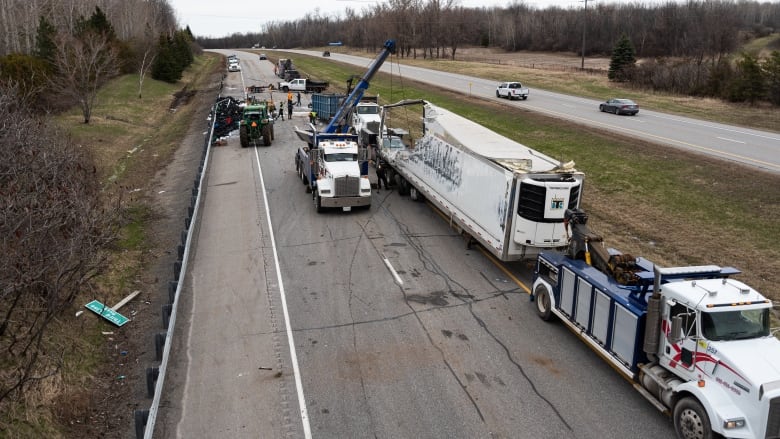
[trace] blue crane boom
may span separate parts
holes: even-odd
[[[358,104],[369,86],[369,82],[382,65],[389,55],[394,54],[396,49],[395,40],[389,39],[384,44],[384,48],[370,66],[353,90],[338,109],[333,117],[323,131],[323,133],[335,133],[344,132],[348,130],[344,123],[350,110]]]

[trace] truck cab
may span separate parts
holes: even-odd
[[[308,185],[307,190],[312,192],[316,210],[319,214],[329,208],[338,207],[345,211],[350,211],[352,206],[369,208],[371,203],[371,184],[367,175],[362,174],[360,165],[365,159],[365,148],[359,148],[355,134],[332,134],[318,133],[311,146],[305,146],[300,148],[296,156],[296,167],[304,183]]]
[[[360,141],[362,145],[375,144],[377,139],[381,118],[381,107],[375,102],[360,101],[353,109],[351,118],[351,122],[354,130],[359,136]]]
[[[684,382],[674,389],[678,403],[689,397],[688,408],[675,408],[675,412],[680,418],[678,430],[695,431],[694,425],[710,420],[713,431],[730,438],[766,438],[780,436],[780,341],[770,334],[770,311],[772,303],[755,290],[738,280],[726,278],[667,283],[661,286],[661,333],[658,363],[679,377]],[[697,411],[696,403],[702,406]]]

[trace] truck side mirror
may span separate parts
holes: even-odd
[[[682,338],[681,334],[682,328],[682,315],[678,315],[671,318],[671,326],[670,339],[671,343],[675,344],[679,342]]]

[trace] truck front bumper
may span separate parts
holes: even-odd
[[[371,196],[365,197],[355,196],[357,197],[322,197],[320,200],[322,207],[336,207],[359,206],[369,206],[371,203]]]

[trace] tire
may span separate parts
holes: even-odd
[[[501,97],[497,89],[496,93],[496,97],[499,98]]]
[[[271,144],[271,136],[270,127],[271,126],[267,125],[262,129],[262,135],[263,141],[265,146],[270,146]]]
[[[679,438],[692,439],[713,439],[713,434],[709,418],[703,406],[693,397],[686,397],[675,403],[673,417],[676,434]]]
[[[619,115],[620,114],[619,112],[619,108],[617,107],[615,107],[614,112],[615,115]]]
[[[314,196],[314,200],[315,208],[317,213],[322,213],[324,210],[323,206],[322,208],[321,198],[317,192],[315,190]]]
[[[550,321],[553,316],[551,308],[552,308],[549,292],[546,287],[542,285],[538,285],[535,290],[534,293],[537,314],[542,320],[546,321]]]
[[[605,107],[603,104],[599,106],[599,111],[601,112],[605,112]]]
[[[424,196],[419,192],[417,188],[411,185],[409,185],[409,193],[411,201],[420,202],[424,201]]]
[[[397,185],[398,194],[403,196],[410,194],[410,184],[400,175],[396,173],[395,179],[396,187]]]
[[[282,91],[286,93],[287,92],[289,91],[289,87],[285,86],[283,88],[282,86]]]
[[[275,140],[275,135],[273,125],[271,125],[270,128],[271,140]]]
[[[528,98],[528,96],[523,96],[522,100],[527,100]]]
[[[240,144],[242,148],[244,148],[248,147],[249,143],[248,134],[246,125],[241,125],[239,130]]]

